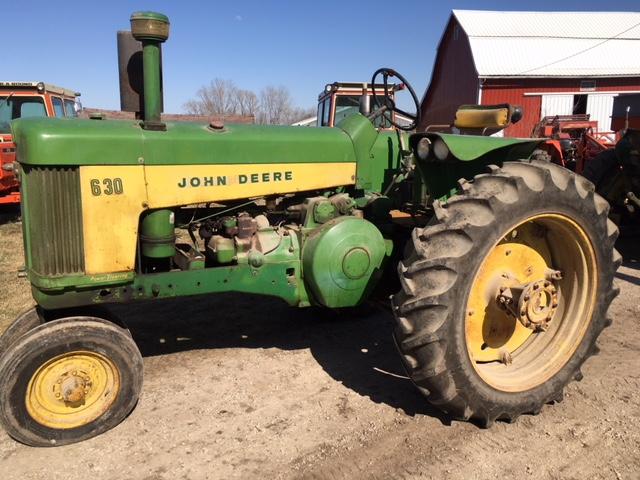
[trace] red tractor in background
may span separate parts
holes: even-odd
[[[19,183],[14,171],[15,161],[15,145],[11,136],[10,124],[13,119],[36,116],[49,117],[76,117],[79,109],[76,100],[80,93],[40,82],[0,82],[0,205],[16,205],[20,203]]]
[[[584,176],[594,184],[597,192],[611,204],[610,216],[619,225],[629,225],[638,226],[637,218],[640,211],[640,95],[636,94],[618,95],[614,100],[610,131],[600,131],[598,122],[590,120],[589,115],[561,115],[544,117],[534,129],[532,133],[533,137],[548,139],[545,146],[546,153],[554,163],[558,163]]]
[[[575,114],[573,115],[564,115],[546,116],[534,127],[531,137],[536,138],[547,138],[546,150],[553,161],[581,175],[587,162],[603,152],[614,147],[619,137],[615,132],[599,130],[597,121],[591,121],[589,114]]]
[[[579,173],[583,173],[588,162],[604,152],[614,148],[624,135],[627,130],[640,130],[640,94],[622,94],[615,97],[611,119],[610,130],[604,130],[603,125],[598,125],[597,121],[591,120],[588,114],[545,116],[534,128],[531,137],[536,138],[547,138],[547,152],[553,161]]]

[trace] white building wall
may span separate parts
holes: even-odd
[[[613,107],[614,98],[618,95],[616,94],[590,94],[587,98],[587,112],[590,116],[590,120],[598,120],[598,131],[611,131],[611,118]]]
[[[541,119],[546,116],[559,115],[571,115],[573,112],[574,98],[573,94],[569,95],[560,95],[555,94],[551,95],[542,95],[541,112]]]

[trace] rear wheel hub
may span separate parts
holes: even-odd
[[[535,331],[543,331],[547,330],[549,322],[553,319],[554,314],[558,306],[559,296],[557,288],[549,281],[545,280],[540,280],[527,284],[523,290],[518,303],[518,319],[522,325]]]
[[[556,310],[559,304],[560,295],[557,287],[550,280],[536,280],[523,285],[515,285],[508,286],[504,285],[500,287],[496,300],[499,306],[514,318],[518,320],[523,326],[536,332],[547,330],[549,323],[553,318]]]

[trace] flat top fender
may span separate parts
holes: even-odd
[[[458,160],[465,161],[471,161],[479,159],[482,157],[491,157],[495,156],[500,162],[504,161],[528,158],[531,154],[540,144],[544,142],[544,139],[520,138],[511,138],[469,135],[462,135],[442,133],[418,133],[411,136],[410,140],[410,144],[413,148],[420,138],[428,137],[433,145],[439,140],[443,141],[448,148],[452,157]]]
[[[496,165],[501,166],[504,162],[528,159],[537,147],[546,140],[542,139],[524,139],[438,133],[418,133],[410,136],[410,146],[416,157],[418,169],[427,188],[431,200],[438,199],[445,199],[457,192],[459,179],[463,178],[470,179],[481,173],[486,173],[488,165]],[[422,138],[428,138],[430,143],[428,154],[421,159],[418,154],[417,145]]]

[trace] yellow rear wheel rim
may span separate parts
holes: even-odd
[[[486,255],[475,277],[468,297],[465,324],[466,347],[475,369],[485,382],[499,390],[509,392],[524,391],[541,385],[557,373],[569,360],[580,344],[590,322],[594,307],[597,287],[597,265],[594,250],[585,231],[570,218],[559,214],[545,214],[534,216],[510,228]],[[543,311],[549,318],[545,331],[528,326],[518,319],[518,307],[507,309],[499,302],[500,292],[506,289],[509,293],[512,285],[529,286],[527,290],[512,289],[518,292],[533,292],[532,288],[543,290],[548,285],[548,292],[537,295],[535,306],[527,303],[521,312]],[[554,271],[562,272],[562,279],[549,281],[549,274]]]
[[[120,377],[118,369],[110,359],[96,352],[76,351],[56,356],[38,368],[31,378],[27,388],[25,402],[28,413],[35,421],[44,426],[55,429],[67,429],[80,427],[94,421],[112,406],[118,395],[120,388]]]

